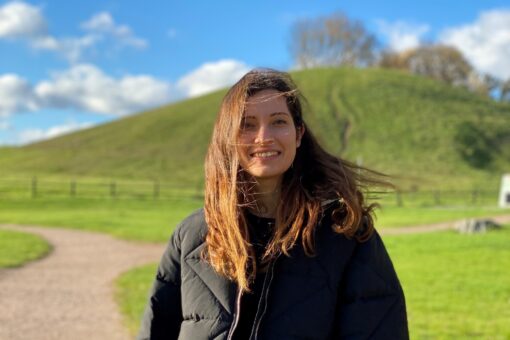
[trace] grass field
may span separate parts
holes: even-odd
[[[24,200],[17,200],[3,201],[0,205],[0,223],[18,223],[48,226],[55,226],[89,230],[103,232],[124,239],[158,242],[163,242],[167,240],[176,224],[192,211],[201,206],[200,201],[190,200],[169,201],[137,200],[114,200],[58,199],[38,200],[28,199]]]
[[[120,308],[124,318],[125,323],[132,335],[135,335],[139,328],[142,314],[147,300],[147,296],[156,272],[157,264],[151,264],[141,267],[135,268],[121,275],[116,281],[115,294],[115,298]]]
[[[428,234],[385,237],[385,241],[403,285],[408,303],[410,327],[414,339],[510,339],[510,277],[507,270],[510,266],[510,230],[508,226],[502,230],[479,235],[462,235],[451,232]]]
[[[120,238],[156,242],[165,242],[176,225],[187,215],[194,210],[202,206],[202,201],[190,199],[184,200],[153,200],[77,199],[28,199],[1,201],[0,208],[0,223],[17,223],[50,226],[58,226],[76,229],[83,229],[104,232]],[[474,206],[455,206],[445,207],[423,206],[406,207],[384,206],[377,214],[377,226],[387,228],[456,220],[469,217],[478,217],[502,214],[510,214],[510,209],[503,210],[495,207]]]
[[[510,266],[510,225],[502,230],[479,235],[464,235],[448,232],[416,235],[386,236],[384,240],[392,258],[406,295],[410,332],[412,339],[510,339],[510,276],[507,271]],[[150,265],[131,270],[120,277],[117,281],[117,292],[116,296],[129,328],[133,334],[137,331],[149,288],[155,275],[156,265]]]
[[[22,232],[0,229],[0,268],[8,268],[17,267],[29,261],[41,258],[51,251],[51,246],[44,240],[37,236]]]
[[[406,293],[411,333],[414,339],[448,339],[467,338],[504,339],[510,337],[510,328],[505,322],[510,316],[510,276],[504,271],[510,264],[510,228],[485,235],[460,235],[449,232],[417,235],[395,236],[386,236],[385,241],[393,259]],[[120,238],[162,242],[166,241],[177,223],[190,212],[202,205],[200,200],[185,200],[69,199],[28,198],[0,202],[0,223],[17,223],[56,226],[105,232]],[[399,207],[388,205],[378,212],[377,226],[386,228],[455,220],[462,218],[506,214],[510,211],[489,207],[450,206],[442,207],[427,206]],[[155,272],[155,264],[128,271],[117,280],[116,298],[132,332],[136,332],[148,290]],[[0,234],[0,261],[10,258],[15,253],[25,253],[25,249],[35,250],[34,244],[22,249],[11,235]],[[18,260],[18,264],[33,257]]]

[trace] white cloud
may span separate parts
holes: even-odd
[[[203,94],[231,85],[240,79],[250,68],[245,64],[239,61],[230,59],[225,59],[214,62],[205,63],[195,70],[182,77],[177,83],[177,87],[187,96],[191,97]]]
[[[28,144],[34,142],[56,137],[62,135],[72,132],[91,127],[95,124],[87,122],[80,123],[72,122],[66,124],[54,126],[48,129],[40,129],[36,128],[23,130],[18,134],[16,144]]]
[[[8,39],[25,41],[34,49],[54,52],[62,56],[71,63],[77,63],[84,58],[85,52],[101,43],[99,51],[109,51],[113,48],[117,48],[126,46],[139,49],[147,47],[148,43],[143,39],[135,35],[129,26],[116,24],[111,14],[107,12],[101,12],[94,15],[80,26],[87,32],[83,35],[76,37],[56,37],[47,32],[47,24],[42,12],[39,8],[20,1],[14,1],[0,7],[0,39]]]
[[[40,36],[46,34],[47,26],[46,22],[39,8],[19,1],[12,1],[14,2],[9,2],[2,6],[0,6],[0,38],[10,38],[14,39],[21,38],[28,38]]]
[[[110,36],[117,40],[120,44],[137,48],[143,48],[147,47],[147,43],[145,40],[135,36],[130,27],[123,25],[117,25],[109,12],[100,12],[91,17],[88,21],[82,23],[81,27],[86,30],[94,34]]]
[[[380,33],[388,39],[388,44],[391,50],[396,51],[401,51],[416,47],[420,45],[422,36],[430,30],[430,26],[423,24],[413,24],[402,21],[398,21],[393,23],[389,23],[383,20],[379,20],[377,23]]]
[[[44,36],[31,40],[31,46],[36,49],[48,50],[56,52],[61,55],[67,60],[72,63],[78,62],[82,57],[85,50],[94,46],[98,41],[102,40],[100,36],[86,35],[79,38],[67,38],[57,39],[51,36]]]
[[[37,108],[37,98],[34,97],[33,90],[30,84],[24,79],[14,74],[5,74],[0,76],[0,117],[6,117],[15,112],[20,112],[36,110]]]
[[[81,24],[82,28],[92,31],[109,32],[116,30],[115,22],[110,13],[106,12],[100,12],[91,17],[88,21]]]
[[[441,43],[452,45],[459,49],[465,56],[478,70],[500,78],[506,79],[510,78],[510,10],[493,10],[482,12],[475,22],[463,26],[450,28],[441,33],[439,39]]]
[[[87,64],[76,65],[65,71],[53,74],[50,80],[39,83],[35,88],[35,93],[42,106],[56,108],[71,108],[96,113],[122,115],[135,112],[166,103],[171,99],[171,88],[170,84],[147,75],[127,76],[115,79],[105,74],[95,66]]]
[[[239,61],[228,59],[203,64],[197,69],[180,78],[175,85],[148,75],[127,75],[116,78],[106,74],[96,66],[89,64],[77,64],[66,70],[52,73],[49,79],[32,84],[17,75],[11,74],[0,75],[0,117],[7,117],[14,113],[47,109],[71,109],[80,111],[100,114],[120,116],[152,108],[183,97],[196,96],[228,86],[240,79],[249,69],[245,64]]]

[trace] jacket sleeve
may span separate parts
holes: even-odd
[[[179,334],[182,318],[181,298],[180,289],[180,263],[181,253],[179,232],[180,228],[178,227],[173,234],[163,255],[159,265],[154,283],[150,292],[149,299],[144,314],[139,334],[137,340],[154,340],[163,339],[168,340],[177,339]]]
[[[379,235],[375,232],[367,242],[358,243],[350,260],[345,269],[339,289],[333,336],[332,339],[390,339],[397,340],[409,338],[405,302],[403,291],[389,256]]]

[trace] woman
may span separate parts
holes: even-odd
[[[357,167],[328,153],[319,145],[302,118],[301,96],[288,74],[266,69],[257,69],[248,73],[229,90],[222,102],[205,162],[205,207],[185,219],[174,232],[160,264],[143,320],[139,339],[191,339],[408,339],[408,333],[404,296],[391,262],[380,238],[374,230],[372,215],[373,205],[366,205],[362,191],[368,187],[384,183],[377,180],[377,174]]]

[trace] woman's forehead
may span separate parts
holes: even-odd
[[[249,97],[246,102],[246,105],[244,114],[249,115],[257,113],[267,113],[282,112],[289,113],[287,102],[285,97],[282,93],[275,90],[266,90],[259,92],[254,95]]]
[[[249,96],[246,101],[247,104],[255,104],[263,102],[281,99],[285,100],[285,93],[278,91],[274,89],[266,89],[268,90],[263,90]]]

